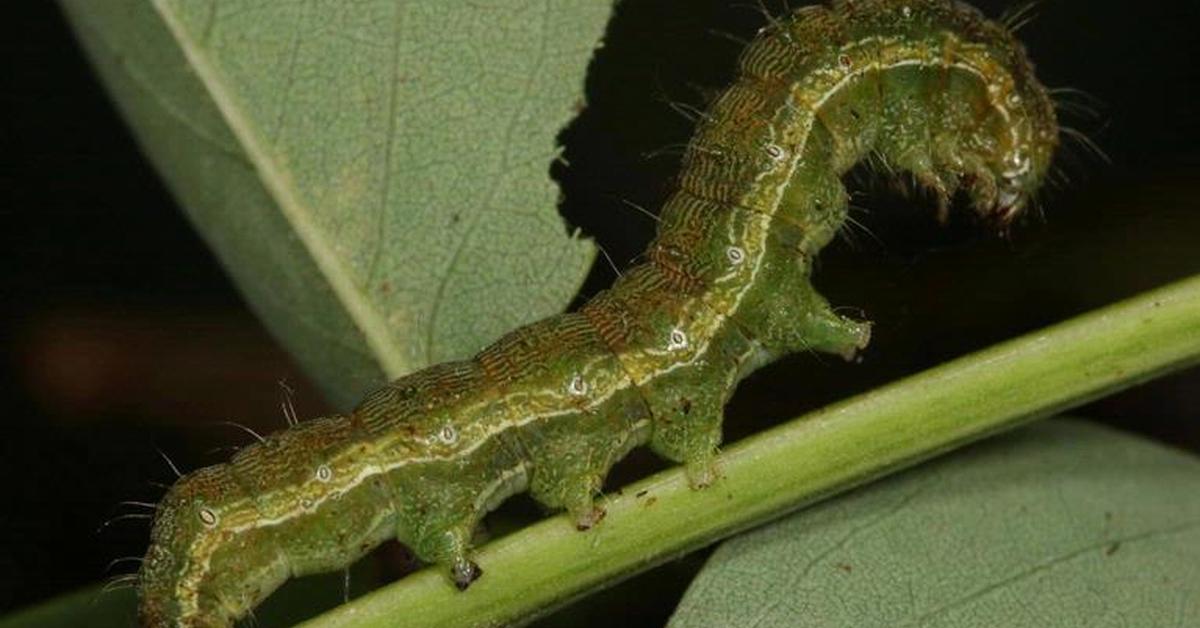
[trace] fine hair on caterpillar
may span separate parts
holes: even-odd
[[[869,342],[870,324],[840,315],[809,284],[815,256],[847,223],[849,201],[841,177],[868,156],[931,192],[941,213],[959,193],[979,217],[1002,230],[1026,209],[1047,173],[1060,136],[1054,106],[1009,28],[951,0],[838,0],[827,6],[807,6],[770,21],[741,55],[735,80],[699,118],[674,189],[658,217],[657,234],[638,263],[579,308],[517,329],[469,359],[439,364],[401,378],[368,395],[351,413],[303,421],[242,448],[230,461],[184,475],[160,502],[139,579],[139,619],[145,626],[226,626],[246,614],[289,577],[342,569],[386,539],[397,538],[424,561],[441,565],[462,590],[483,574],[472,558],[471,537],[481,517],[509,496],[526,490],[544,506],[566,511],[581,531],[604,523],[596,497],[611,466],[641,444],[684,468],[698,490],[717,481],[723,407],[740,379],[760,366],[791,353],[810,350],[851,358]]]

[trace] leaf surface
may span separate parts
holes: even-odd
[[[557,192],[547,173],[556,153],[555,136],[580,104],[584,71],[610,12],[610,2],[503,0],[471,2],[373,0],[280,2],[195,0],[63,0],[63,4],[83,44],[147,154],[255,310],[340,406],[350,405],[369,387],[421,366],[467,355],[514,326],[560,311],[577,290],[593,258],[589,241],[568,235],[555,206]]]
[[[671,628],[803,626],[1200,626],[1200,459],[1130,436],[1080,422],[1052,421],[989,441],[876,483],[722,544],[690,587],[671,620]]]

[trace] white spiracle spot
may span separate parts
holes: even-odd
[[[455,443],[458,438],[458,434],[455,428],[451,425],[444,425],[438,433],[438,437],[441,442],[448,445]]]
[[[322,464],[316,470],[315,476],[317,480],[323,483],[329,482],[332,478],[333,474],[332,470],[328,465]]]
[[[727,257],[732,264],[739,265],[745,260],[745,253],[740,247],[732,246],[726,250]]]
[[[198,511],[198,518],[202,524],[208,527],[212,527],[216,525],[218,521],[218,518],[215,512],[205,506]]]
[[[671,331],[669,339],[668,349],[675,350],[686,348],[688,344],[688,340],[686,334],[680,329],[676,328]]]
[[[768,144],[765,148],[768,157],[775,161],[782,161],[786,156],[786,150],[782,147],[776,144]]]
[[[581,375],[575,375],[568,384],[568,391],[573,395],[578,396],[582,396],[586,394],[588,390],[588,385]]]

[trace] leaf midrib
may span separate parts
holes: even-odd
[[[258,175],[259,180],[327,283],[346,314],[363,336],[373,358],[390,380],[413,369],[388,329],[385,319],[371,301],[361,285],[356,282],[323,233],[312,218],[311,211],[297,196],[290,178],[261,143],[252,125],[236,104],[217,70],[163,0],[152,0],[152,6],[180,49],[200,83]]]

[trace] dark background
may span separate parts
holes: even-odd
[[[3,115],[0,121],[0,407],[4,423],[0,460],[0,614],[104,579],[109,561],[145,551],[147,521],[119,521],[97,532],[103,522],[132,509],[118,507],[120,500],[154,501],[173,476],[155,449],[160,447],[187,469],[222,459],[210,449],[244,443],[246,436],[217,422],[233,419],[267,431],[281,426],[279,381],[287,381],[302,418],[327,410],[317,393],[249,311],[146,161],[91,72],[54,3],[35,0],[8,7],[0,44]],[[936,226],[927,202],[914,204],[871,184],[854,217],[865,226],[833,244],[823,257],[817,284],[834,304],[853,306],[877,323],[875,340],[860,365],[799,355],[745,382],[729,410],[729,439],[978,348],[1198,272],[1200,123],[1195,104],[1200,6],[1186,0],[1147,3],[1047,0],[1022,33],[1044,83],[1081,89],[1091,96],[1071,98],[1095,113],[1064,111],[1064,122],[1084,132],[1111,157],[1111,164],[1070,142],[1061,163],[1072,182],[1045,195],[1044,218],[1032,218],[1001,240],[959,217],[947,229]],[[713,30],[747,40],[765,20],[751,1],[628,0],[620,6],[587,81],[588,108],[560,135],[569,166],[550,169],[564,189],[563,214],[601,242],[619,266],[628,264],[653,233],[654,223],[624,206],[622,199],[653,209],[663,200],[678,164],[678,153],[647,154],[687,141],[692,123],[666,103],[701,105],[728,80],[740,45]],[[1200,452],[1200,372],[1194,369],[1089,405],[1075,413]],[[602,619],[659,625],[703,556],[676,562],[634,586],[660,596],[649,604],[609,603]],[[536,511],[518,499],[492,526],[504,528]],[[614,273],[600,257],[584,294],[610,284]],[[618,471],[622,478],[640,475],[655,464],[640,453]],[[396,573],[394,549],[376,558],[385,573]],[[1008,2],[976,2],[994,17]],[[628,585],[605,595],[620,597],[636,590]]]

